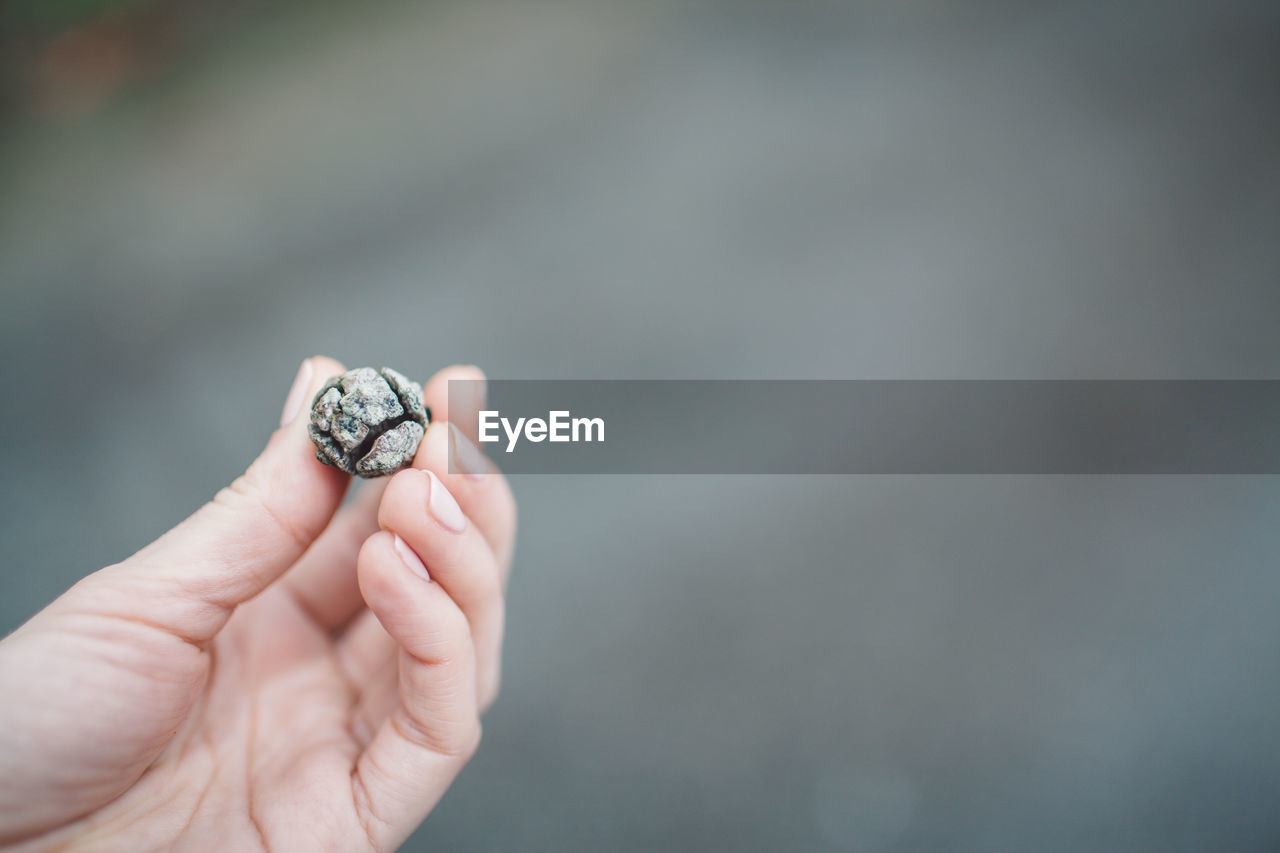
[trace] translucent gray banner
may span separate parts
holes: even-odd
[[[477,446],[507,474],[1280,474],[1280,380],[1137,381],[913,380],[490,380],[482,415],[465,429],[486,439]],[[479,390],[469,381],[449,382],[450,410],[463,411]]]

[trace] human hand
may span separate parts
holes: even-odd
[[[323,380],[345,369],[328,358],[304,361],[278,429],[248,471],[196,513],[140,552],[85,578],[0,643],[0,840],[22,850],[389,850],[400,844],[426,816],[476,749],[480,735],[479,716],[498,693],[504,586],[514,542],[516,508],[507,482],[464,439],[451,451],[447,380],[483,378],[475,368],[447,368],[428,381],[424,395],[434,417],[410,468],[365,487],[348,506],[338,509],[349,477],[318,462],[306,433],[307,407]],[[449,474],[449,453],[456,452],[454,469],[489,474]],[[474,410],[454,413],[460,423],[475,423]]]

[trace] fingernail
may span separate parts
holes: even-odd
[[[428,500],[428,507],[431,514],[441,525],[452,532],[459,533],[466,529],[466,518],[456,501],[441,481],[433,472],[427,471],[426,473],[430,481],[430,488]]]
[[[486,472],[488,467],[487,460],[479,450],[461,431],[456,425],[451,423],[449,426],[451,435],[450,448],[450,464],[451,470],[462,473],[467,479],[478,480]]]
[[[305,394],[309,386],[313,370],[311,359],[306,359],[302,363],[286,398],[282,412],[280,424],[282,428],[291,423],[296,417],[304,401]]]
[[[406,566],[417,575],[426,580],[432,580],[424,564],[416,554],[398,534],[393,534],[393,547]]]

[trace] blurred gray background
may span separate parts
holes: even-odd
[[[450,2],[259,6],[245,1],[202,19],[187,2],[168,18],[132,7],[121,17],[21,31],[11,24],[0,156],[0,270],[5,424],[0,628],[7,632],[85,572],[128,556],[237,475],[268,437],[299,359],[314,352],[428,375],[449,362],[474,362],[500,378],[1277,378],[1280,361],[1280,4],[1261,2],[653,2]],[[1280,481],[1265,477],[527,477],[514,482],[523,515],[510,599],[505,686],[476,759],[410,844],[409,850],[1260,850],[1280,847]]]

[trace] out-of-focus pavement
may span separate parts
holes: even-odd
[[[0,159],[0,286],[5,410],[2,629],[9,630],[80,575],[139,548],[232,479],[266,439],[300,357],[315,352],[427,374],[449,362],[473,362],[504,378],[1273,378],[1280,372],[1280,7],[1269,3],[615,3],[540,2],[376,4],[273,19],[217,45],[80,122],[27,121],[9,130]],[[685,477],[518,478],[522,529],[510,597],[505,686],[477,758],[409,847],[450,850],[1252,850],[1280,845],[1280,487],[1275,478]]]

